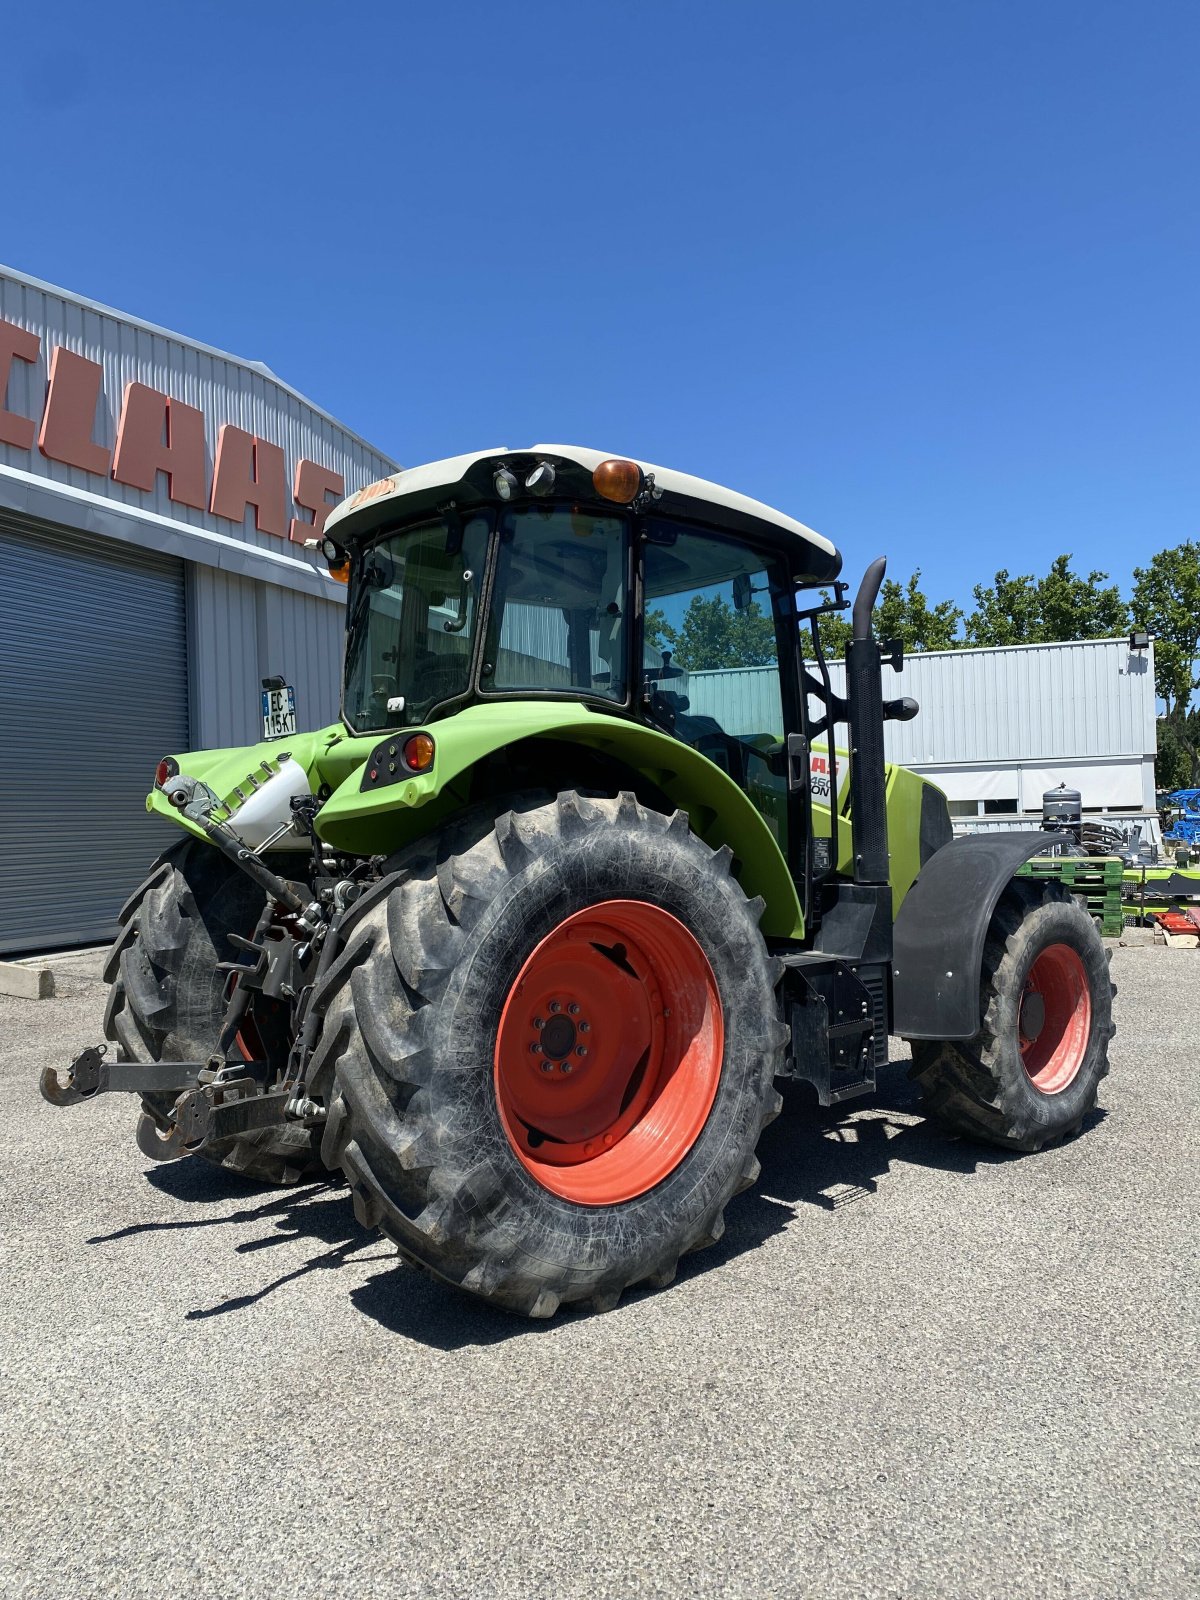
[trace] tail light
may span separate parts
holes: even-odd
[[[429,770],[433,764],[435,749],[433,737],[423,732],[412,735],[403,746],[403,757],[406,764],[413,772],[422,773]]]
[[[160,789],[172,778],[179,774],[179,763],[169,756],[160,760],[155,771],[155,787]]]

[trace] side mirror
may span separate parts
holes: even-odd
[[[733,601],[734,609],[740,613],[748,610],[752,602],[752,583],[749,574],[742,573],[735,576],[733,580]]]

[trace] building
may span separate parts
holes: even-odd
[[[264,368],[0,267],[0,838],[0,953],[108,938],[118,907],[171,836],[143,807],[155,764],[165,752],[249,742],[261,736],[260,678],[279,673],[295,687],[300,724],[316,727],[337,717],[345,593],[302,543],[320,532],[328,507],[396,465]]]
[[[1153,645],[1136,650],[1128,638],[909,654],[900,677],[884,671],[884,696],[916,698],[921,712],[911,721],[885,724],[886,757],[927,777],[946,793],[955,822],[969,826],[969,819],[1040,813],[1043,792],[1062,783],[1081,792],[1085,812],[1154,817],[1156,736]],[[731,733],[769,727],[774,668],[689,673],[688,690],[692,713],[712,715]],[[830,663],[835,691],[844,693],[843,663]]]

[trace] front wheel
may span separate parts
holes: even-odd
[[[633,1283],[669,1283],[681,1255],[720,1238],[727,1200],[756,1179],[758,1136],[781,1104],[774,1083],[786,1037],[774,988],[780,974],[757,927],[761,904],[748,901],[730,872],[729,851],[713,852],[690,832],[686,817],[647,811],[631,795],[592,799],[568,792],[468,814],[436,840],[418,842],[390,864],[395,872],[354,918],[345,949],[315,1000],[325,1013],[316,1067],[330,1109],[323,1155],[346,1172],[361,1221],[382,1226],[409,1260],[507,1309],[543,1318],[570,1301],[607,1309]]]
[[[1077,1131],[1096,1103],[1099,1082],[1108,1072],[1108,1042],[1114,1032],[1111,1001],[1116,992],[1109,975],[1108,954],[1090,917],[1059,884],[1017,879],[1011,883],[996,908],[986,941],[981,979],[981,1031],[972,1041],[913,1041],[911,1077],[919,1084],[927,1113],[950,1130],[1004,1147],[1031,1152]]]

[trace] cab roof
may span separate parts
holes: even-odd
[[[613,458],[613,453],[566,445],[542,444],[519,450],[500,448],[468,453],[398,471],[362,489],[329,512],[324,531],[342,545],[356,544],[386,527],[444,507],[451,498],[463,512],[483,503],[499,503],[493,480],[498,467],[507,466],[520,479],[539,462],[550,462],[558,474],[561,496],[597,499],[590,476],[600,463]],[[653,510],[659,514],[697,521],[719,529],[768,540],[787,555],[794,576],[800,581],[831,582],[841,570],[841,557],[835,546],[816,531],[759,501],[704,479],[629,457],[618,458],[635,461],[654,486]]]

